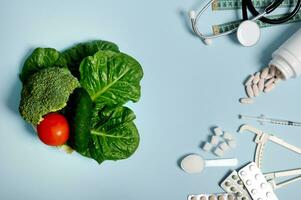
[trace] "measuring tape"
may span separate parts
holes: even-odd
[[[215,35],[220,34],[226,32],[230,30],[232,30],[238,27],[241,22],[241,20],[236,20],[238,21],[234,21],[218,25],[214,25],[212,26],[213,34]],[[300,20],[301,22],[301,12],[300,12],[290,20],[284,24],[299,22]],[[273,25],[262,22],[258,20],[256,20],[256,22],[259,26],[261,28],[272,26]],[[277,15],[272,15],[268,17],[272,19],[277,18],[287,15],[285,14],[279,14]]]
[[[212,10],[214,11],[221,10],[225,10],[240,9],[242,6],[242,0],[215,0],[212,4]],[[272,1],[270,0],[252,0],[253,4],[255,8],[264,8]],[[284,0],[280,7],[290,7],[296,5],[297,0]]]

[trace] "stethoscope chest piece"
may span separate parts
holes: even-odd
[[[243,21],[239,26],[237,30],[237,37],[239,42],[244,46],[248,47],[253,46],[259,41],[260,37],[260,29],[257,23],[251,20],[245,20],[247,21]]]

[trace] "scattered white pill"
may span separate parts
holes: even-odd
[[[257,85],[258,84],[254,84],[252,87],[253,93],[255,97],[259,96],[259,89]]]
[[[276,79],[274,78],[269,79],[265,84],[265,87],[267,87],[272,84],[273,84]]]
[[[232,149],[236,148],[236,141],[234,140],[228,140],[227,142],[230,148],[232,148]]]
[[[263,92],[264,88],[264,85],[265,81],[266,80],[262,79],[258,82],[258,86],[259,92]]]
[[[224,152],[229,150],[230,148],[227,142],[222,142],[219,146],[220,149],[224,151]]]
[[[250,75],[244,84],[245,86],[246,97],[242,98],[239,99],[240,103],[245,104],[251,104],[255,102],[256,101],[252,98],[259,96],[261,92],[265,92],[265,93],[269,92],[275,88],[276,84],[277,84],[283,79],[283,75],[281,71],[279,70],[274,66],[271,66],[264,68],[260,71],[255,73],[254,75]]]
[[[254,75],[250,75],[248,79],[247,80],[244,85],[247,86],[247,85],[251,85],[253,81],[254,77]]]
[[[228,140],[232,140],[233,139],[233,135],[228,132],[224,132],[223,137],[224,139]]]
[[[271,84],[264,89],[265,94],[266,93],[271,91],[275,88],[275,84],[273,84],[275,83]]]
[[[267,76],[269,72],[269,67],[267,67],[263,69],[260,76],[261,79],[265,79]]]
[[[196,173],[198,173],[202,171],[204,167],[204,162],[203,158],[198,155],[194,154],[193,154],[186,156],[181,162],[181,168],[186,172],[191,174]]]
[[[250,96],[250,98],[254,97],[254,95],[253,90],[251,85],[247,85],[246,88],[246,92],[249,98]]]
[[[221,136],[223,133],[222,129],[218,127],[217,127],[213,129],[214,134],[217,136]]]
[[[275,77],[270,74],[268,74],[266,78],[266,80],[268,80],[272,78],[273,78]]]
[[[254,99],[250,98],[240,98],[239,102],[240,100],[240,103],[245,104],[253,104],[255,102]]]
[[[213,145],[217,145],[219,142],[219,137],[217,136],[211,136],[211,141],[209,142]]]
[[[260,72],[256,72],[254,76],[253,83],[253,84],[257,84],[258,83],[260,79],[260,75],[261,73]]]
[[[207,142],[205,142],[202,148],[204,151],[208,152],[212,150],[212,144]]]
[[[214,154],[220,157],[222,157],[224,155],[224,151],[218,147],[214,150]]]

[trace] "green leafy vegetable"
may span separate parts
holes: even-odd
[[[23,83],[33,74],[38,71],[45,68],[57,66],[55,67],[67,67],[66,62],[61,56],[60,51],[59,53],[56,49],[50,48],[36,48],[33,52],[27,59],[24,64],[22,71],[20,75],[20,78]]]
[[[43,116],[51,112],[59,111],[67,117],[70,129],[70,136],[67,142],[74,150],[87,157],[95,159],[99,164],[106,160],[114,160],[125,159],[132,155],[138,147],[139,143],[139,133],[134,123],[135,115],[133,111],[123,105],[129,101],[136,102],[140,99],[141,91],[140,82],[143,76],[142,66],[133,58],[125,54],[120,52],[117,45],[107,41],[96,40],[94,41],[78,44],[61,53],[54,49],[50,48],[37,48],[27,59],[20,75],[23,86],[19,110],[22,117],[31,124],[36,125],[43,120]],[[80,84],[77,80],[78,77]]]
[[[68,67],[73,75],[79,78],[79,67],[81,62],[85,57],[94,55],[97,51],[102,50],[108,50],[116,52],[119,52],[118,46],[115,44],[111,42],[99,40],[94,40],[96,41],[92,41],[84,43],[80,43],[69,49],[68,49],[62,53],[63,57],[66,59]]]
[[[69,96],[75,88],[79,86],[79,84],[76,78],[72,76],[72,75],[68,69],[64,68],[50,67],[52,68],[43,69],[33,74],[23,86],[21,94],[21,99],[19,109],[20,114],[25,120],[34,125],[37,125],[43,118],[43,116],[51,112],[55,112],[65,107],[68,100]]]
[[[106,107],[99,111],[99,118],[94,120],[95,124],[93,126],[91,130],[91,139],[89,143],[88,148],[85,152],[82,152],[82,155],[93,158],[99,163],[101,163],[105,160],[114,160],[125,159],[132,155],[136,150],[139,144],[139,136],[138,131],[133,121],[135,118],[135,114],[128,107],[124,107],[110,108]]]
[[[88,148],[88,144],[90,139],[90,133],[92,113],[92,102],[89,95],[84,88],[78,88],[74,90],[74,91],[71,95],[68,102],[66,115],[67,115],[68,120],[70,127],[70,135],[69,142],[72,148],[79,152],[83,152],[84,151]]]
[[[103,105],[113,106],[116,105],[122,105],[130,100],[134,102],[138,101],[140,97],[140,81],[143,76],[143,72],[141,67],[139,63],[133,58],[127,55],[122,53],[118,53],[110,51],[98,51],[94,56],[90,56],[86,58],[81,62],[80,67],[80,74],[81,78],[80,80],[81,86],[87,90],[91,97],[92,101],[98,105],[96,106]]]

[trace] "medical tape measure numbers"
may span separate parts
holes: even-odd
[[[242,0],[215,0],[212,4],[212,10],[215,11],[222,10],[226,10],[241,9],[242,7]],[[252,0],[253,4],[255,8],[264,8],[272,1],[268,0]],[[284,0],[282,4],[278,7],[291,7],[297,4],[297,0]]]
[[[223,33],[238,27],[241,22],[241,20],[236,20],[238,21],[234,21],[222,24],[217,25],[213,25],[212,28],[214,36],[215,35]],[[285,24],[293,23],[301,21],[301,10],[297,15],[287,22]],[[267,27],[272,26],[271,24],[267,24],[262,22],[258,20],[256,20],[256,23],[260,26],[258,27],[263,28]],[[278,18],[285,15],[286,14],[279,14],[277,15],[272,15],[268,17],[272,19],[277,18]]]

